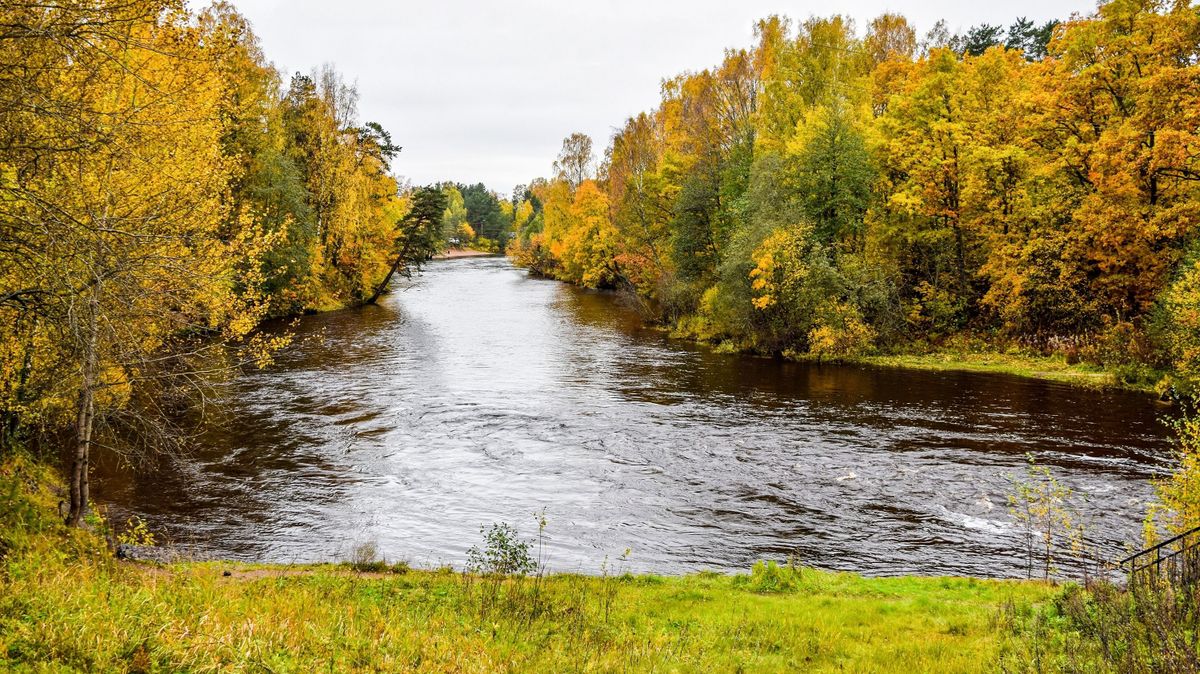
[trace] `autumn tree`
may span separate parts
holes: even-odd
[[[195,406],[209,404],[219,378],[240,364],[262,364],[282,342],[253,332],[266,315],[358,304],[376,298],[392,275],[431,254],[430,231],[406,218],[410,204],[389,171],[400,149],[384,127],[355,119],[355,92],[330,68],[293,78],[287,91],[263,54],[247,21],[225,2],[193,15],[177,0],[64,2],[0,4],[0,362],[0,440],[6,448],[29,438],[29,430],[71,431],[69,523],[79,525],[89,502],[88,469],[93,448],[101,443],[123,452],[165,452],[184,446]]]
[[[629,119],[612,136],[595,183],[607,196],[609,228],[582,214],[574,198],[586,175],[563,167],[584,165],[582,143],[569,140],[555,167],[556,179],[540,182],[537,227],[522,227],[518,258],[543,273],[579,283],[584,269],[603,270],[607,282],[635,294],[645,313],[687,334],[744,348],[834,356],[885,343],[897,348],[914,339],[938,342],[964,330],[1026,345],[1073,344],[1099,363],[1113,354],[1176,371],[1162,386],[1183,391],[1194,367],[1194,264],[1199,196],[1198,15],[1188,3],[1162,0],[1114,0],[1062,24],[1018,18],[1006,27],[982,23],[957,36],[941,21],[921,39],[903,17],[887,13],[871,21],[860,36],[851,20],[837,15],[797,22],[775,15],[757,23],[752,48],[728,50],[716,66],[666,78],[658,106]]]
[[[593,143],[591,138],[585,134],[577,132],[572,134],[563,140],[562,147],[553,167],[556,177],[565,181],[573,188],[578,186],[585,180],[592,177],[594,160]]]
[[[49,120],[35,110],[15,112],[7,145],[6,163],[10,168],[26,159],[18,143],[41,134],[28,132],[49,122],[78,140],[22,171],[0,171],[0,198],[5,204],[5,240],[15,242],[16,268],[35,274],[23,282],[36,284],[40,307],[26,346],[44,345],[33,359],[61,368],[39,393],[36,413],[51,422],[69,415],[73,431],[68,524],[79,526],[88,504],[90,456],[106,429],[123,426],[155,449],[166,449],[180,438],[173,414],[182,400],[204,389],[196,380],[197,359],[210,350],[197,338],[211,333],[231,342],[247,337],[265,308],[256,294],[235,292],[253,285],[253,265],[240,271],[234,261],[254,256],[260,243],[250,232],[226,237],[224,195],[231,171],[221,145],[223,126],[217,112],[222,89],[215,67],[218,42],[190,22],[180,6],[147,2],[95,7],[64,6],[33,10],[24,17],[45,31],[38,40],[46,66],[56,69],[56,81],[40,91],[50,107],[72,112]],[[102,35],[55,34],[55,26],[86,24],[90,16],[108,24]]]
[[[1200,31],[1200,17],[1186,4],[1140,0],[1136,2],[1111,2],[1100,7],[1098,17],[1064,24],[1062,37],[1050,46],[1056,58],[1046,72],[1045,142],[1061,167],[1071,177],[1079,202],[1073,216],[1070,254],[1078,255],[1087,266],[1092,288],[1104,312],[1118,320],[1139,315],[1153,306],[1198,222],[1200,170],[1197,136],[1200,92],[1195,85]]]
[[[456,185],[451,185],[444,186],[443,191],[446,204],[441,220],[442,235],[448,240],[457,239],[460,243],[470,243],[476,238],[476,230],[469,224],[467,209],[461,192]]]

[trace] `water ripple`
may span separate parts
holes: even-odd
[[[462,563],[482,524],[509,520],[531,535],[536,529],[533,512],[547,509],[551,567],[591,573],[631,548],[629,569],[669,573],[701,569],[742,570],[759,558],[798,557],[802,562],[875,574],[923,573],[1016,576],[1024,573],[1020,534],[1006,511],[1008,484],[1031,452],[1092,502],[1090,538],[1112,553],[1137,534],[1151,475],[1169,466],[1166,435],[1153,402],[1139,395],[1084,390],[1008,377],[809,365],[719,354],[645,329],[609,296],[530,278],[501,259],[442,261],[377,306],[305,318],[295,343],[272,368],[240,379],[225,422],[214,426],[195,455],[175,465],[137,472],[102,470],[99,494],[119,513],[139,513],[155,527],[218,556],[283,562],[337,559],[359,542],[374,541],[385,556],[421,564]]]

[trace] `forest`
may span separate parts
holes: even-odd
[[[382,126],[356,118],[356,91],[331,66],[286,78],[268,62],[246,20],[227,2],[194,13],[178,0],[138,0],[129,2],[5,2],[0,14],[0,444],[6,451],[48,436],[74,444],[69,521],[78,524],[88,501],[88,458],[92,444],[131,443],[159,451],[177,445],[188,435],[183,413],[207,401],[210,382],[226,369],[264,363],[287,339],[254,331],[264,319],[374,302],[394,275],[431,256],[441,244],[440,220],[411,216],[412,190],[398,183],[388,166],[401,149]]]
[[[537,273],[589,287],[620,289],[637,298],[647,316],[681,334],[734,349],[822,360],[848,359],[862,354],[930,350],[957,341],[981,342],[991,349],[1023,349],[1105,367],[1123,380],[1177,395],[1194,389],[1200,376],[1200,119],[1200,16],[1188,1],[1112,0],[1092,14],[1039,25],[1021,17],[1007,27],[983,24],[953,35],[942,22],[921,37],[902,15],[884,14],[860,30],[842,15],[794,21],[776,15],[758,22],[752,47],[727,50],[717,66],[664,79],[659,106],[625,120],[597,162],[591,139],[578,133],[565,140],[552,177],[534,181],[528,190],[531,217],[517,219],[512,258]]]

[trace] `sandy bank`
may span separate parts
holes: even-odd
[[[481,251],[466,249],[451,249],[443,253],[434,256],[432,259],[450,259],[476,257],[488,257],[495,256],[498,254]]]

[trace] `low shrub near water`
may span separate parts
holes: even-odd
[[[354,546],[347,560],[342,565],[353,571],[360,573],[383,573],[404,574],[412,569],[407,561],[390,562],[379,554],[377,544],[373,541],[367,541]]]
[[[468,552],[468,570],[484,575],[526,575],[536,570],[537,566],[531,552],[532,544],[520,538],[517,530],[507,523],[496,523],[487,530],[481,527],[480,533],[484,538],[484,547],[473,546]]]
[[[1008,633],[999,663],[1001,671],[1078,674],[1155,674],[1169,672],[1173,674],[1194,674],[1200,671],[1200,594],[1197,587],[1174,589],[1159,585],[1145,585],[1133,589],[1099,581],[1086,586],[1067,585],[1053,600],[1039,607],[1017,605],[1010,602],[998,613],[997,626]]]

